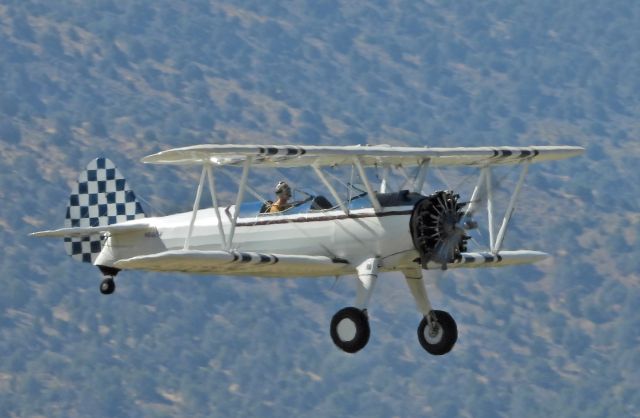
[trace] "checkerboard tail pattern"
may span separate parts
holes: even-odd
[[[85,171],[81,173],[69,199],[64,227],[87,227],[104,226],[144,217],[144,212],[134,193],[128,186],[126,181],[119,171],[111,161],[105,158],[97,158],[90,162]],[[76,238],[65,238],[65,247],[68,254],[77,260],[90,263],[94,262],[102,248],[103,238],[99,233],[88,237]]]

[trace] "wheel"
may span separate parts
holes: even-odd
[[[417,331],[420,344],[426,351],[433,355],[443,355],[449,352],[455,344],[458,336],[456,323],[449,313],[443,311],[435,310],[431,312],[435,317],[436,322],[431,330],[426,317],[422,319]]]
[[[369,322],[365,312],[354,307],[346,307],[337,312],[332,319],[330,329],[330,335],[335,345],[342,350],[348,353],[354,353],[364,348],[368,341],[370,336],[370,331]]]
[[[114,292],[116,287],[115,282],[112,278],[108,278],[103,280],[102,281],[100,285],[100,292],[105,295],[109,295],[113,293]]]

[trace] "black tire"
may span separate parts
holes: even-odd
[[[370,335],[370,331],[369,322],[365,312],[354,307],[346,307],[337,312],[332,319],[330,329],[330,335],[335,345],[342,350],[348,353],[355,353],[365,347],[368,342]]]
[[[455,321],[450,314],[444,311],[434,310],[433,313],[437,319],[438,327],[438,331],[436,335],[429,335],[429,330],[427,318],[423,318],[417,330],[418,338],[421,345],[426,351],[433,355],[443,355],[448,353],[452,349],[456,342],[458,337],[457,326]]]
[[[112,279],[105,279],[101,282],[100,287],[100,292],[105,295],[109,295],[113,293],[114,293],[116,287],[115,285],[115,281]]]

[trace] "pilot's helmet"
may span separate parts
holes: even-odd
[[[292,197],[291,196],[291,190],[289,186],[286,182],[282,181],[281,181],[276,185],[275,192],[276,196],[280,197],[281,196],[288,198]]]

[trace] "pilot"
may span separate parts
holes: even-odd
[[[284,181],[280,181],[276,186],[275,191],[276,196],[276,200],[270,207],[268,213],[275,213],[286,210],[292,206],[291,204],[287,203],[291,196],[291,190],[288,184]]]

